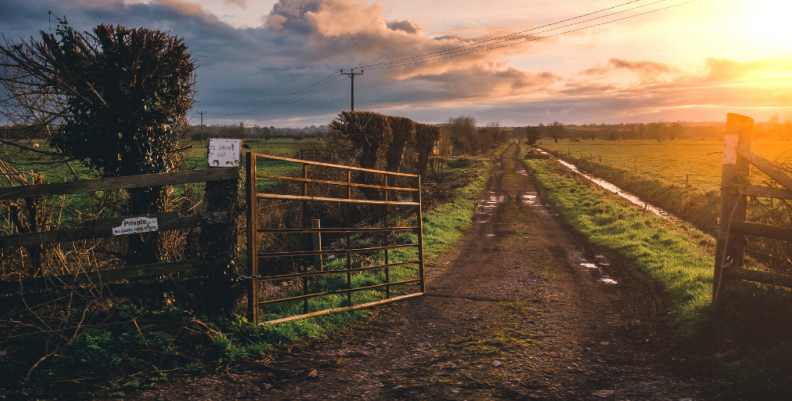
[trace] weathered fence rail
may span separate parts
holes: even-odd
[[[225,233],[235,230],[236,218],[232,213],[240,176],[239,168],[209,168],[211,169],[158,174],[142,175],[50,184],[26,185],[0,188],[0,200],[38,199],[50,196],[75,194],[92,192],[205,182],[207,183],[204,199],[207,203],[205,213],[195,216],[180,216],[174,212],[155,213],[144,215],[124,216],[85,222],[81,227],[57,230],[40,231],[0,236],[0,249],[36,246],[51,243],[64,243],[84,240],[114,237],[113,227],[118,227],[126,219],[137,217],[158,218],[158,232],[184,229],[212,227],[216,232]],[[201,259],[131,266],[114,269],[81,272],[76,274],[48,275],[14,281],[0,281],[0,293],[9,293],[26,289],[104,283],[184,272],[193,273],[212,268],[216,263],[227,263],[226,259],[236,257],[228,252],[225,242],[204,240]],[[217,254],[223,255],[224,260],[217,260]]]
[[[782,170],[752,151],[752,147],[754,120],[745,116],[734,114],[727,114],[727,128],[723,158],[723,170],[722,174],[720,216],[718,225],[714,272],[713,300],[717,299],[725,279],[743,280],[788,287],[792,288],[792,276],[743,268],[746,241],[744,235],[788,241],[792,241],[792,228],[750,222],[746,222],[747,210],[747,196],[782,199],[788,200],[792,199],[792,179]],[[747,184],[751,164],[785,188],[771,188]]]
[[[260,307],[287,302],[302,301],[302,314],[267,321],[272,324],[344,311],[355,310],[423,295],[424,291],[423,233],[420,192],[421,188],[420,177],[416,175],[360,168],[253,153],[247,153],[247,201],[248,271],[250,282],[248,297],[249,318],[258,324],[260,316]],[[312,226],[305,215],[305,205],[310,202],[326,202],[353,205],[378,205],[383,207],[383,220],[385,227],[369,228],[348,227],[334,228],[321,228],[315,222]],[[302,228],[280,228],[258,227],[258,200],[300,201],[303,205]],[[275,258],[318,257],[323,255],[341,255],[345,260],[345,268],[337,270],[324,270],[321,260],[313,267],[301,272],[286,274],[273,274],[262,261]],[[285,252],[259,253],[259,234],[274,233],[311,236],[309,249]],[[257,173],[256,163],[260,160],[278,160],[302,164],[302,177],[291,177]],[[296,280],[302,282],[302,294],[277,297],[272,299],[262,299],[260,288],[261,282]],[[302,195],[293,195],[277,193],[257,193],[256,178],[276,179],[293,182],[302,183]],[[407,206],[415,209],[416,226],[388,226],[388,206]],[[317,292],[310,292],[309,280],[328,275],[345,275],[346,288]],[[309,312],[308,299],[339,294],[347,295],[346,306]],[[352,288],[352,274],[381,269],[384,273],[384,283]],[[351,248],[350,233],[374,233],[382,235],[381,247]],[[345,171],[346,181],[321,180],[309,177],[312,166]],[[384,252],[384,263],[371,266],[352,267],[352,255]],[[389,268],[410,265],[418,265],[418,278],[395,281],[390,280]],[[346,197],[316,196],[311,194],[309,185],[321,185],[347,187]],[[347,235],[345,248],[321,250],[321,235],[330,233]],[[384,299],[354,305],[352,293],[374,289],[385,289]],[[417,244],[388,244],[387,233],[410,230],[418,235]],[[393,263],[389,259],[388,250],[417,248],[417,259]],[[384,185],[353,182],[352,172],[373,174],[384,177]],[[352,194],[352,188],[384,191],[384,199],[355,199]],[[418,283],[418,291],[395,297],[391,295],[390,287]],[[390,192],[414,192],[418,201],[394,201],[390,199]],[[397,177],[414,180],[415,186],[401,186],[389,185],[389,177]],[[351,221],[347,207],[347,224]]]

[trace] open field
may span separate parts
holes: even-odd
[[[655,140],[626,140],[618,141],[596,140],[582,140],[578,142],[565,139],[556,143],[548,139],[543,139],[540,144],[577,157],[590,157],[606,165],[611,165],[635,173],[657,178],[684,187],[688,175],[690,187],[705,191],[718,190],[720,185],[723,142],[710,140],[676,140],[659,143]],[[761,156],[771,161],[784,161],[792,158],[792,141],[780,141],[758,140],[753,142],[753,150]]]
[[[6,174],[0,174],[0,187],[6,187],[20,184],[20,180],[32,184],[31,175],[42,175],[45,183],[54,183],[67,181],[96,179],[100,176],[80,161],[74,160],[68,163],[54,162],[52,158],[10,146],[0,148],[0,156],[14,168],[21,172],[21,177],[16,177],[11,184]],[[289,139],[265,140],[256,139],[244,142],[253,152],[294,158],[302,144],[311,140],[293,140]],[[182,166],[182,170],[203,170],[208,168],[206,156],[207,139],[202,147],[201,141],[180,140],[178,147],[193,146],[185,151],[185,162]],[[76,217],[74,211],[90,210],[89,201],[89,194],[74,194],[65,196],[65,206],[60,223],[67,226]],[[279,161],[262,161],[258,163],[258,172],[278,175],[287,175],[299,168],[299,164]],[[265,191],[276,184],[273,180],[259,180],[259,191]],[[194,196],[201,196],[204,184],[190,184]],[[179,197],[186,191],[186,185],[173,185],[174,196]],[[33,141],[24,144],[31,147],[33,143],[40,143],[43,151],[53,151],[41,141]],[[61,199],[52,198],[46,201],[60,205]],[[102,197],[101,191],[97,196]]]

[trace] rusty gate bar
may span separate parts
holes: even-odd
[[[277,281],[303,277],[313,277],[329,275],[346,273],[348,270],[335,270],[331,271],[322,271],[307,273],[297,273],[274,276],[258,277],[258,281]],[[354,268],[348,271],[354,273],[380,269],[387,267],[395,267],[413,264],[418,264],[419,260],[412,260],[412,261],[392,263],[381,265],[372,266],[360,268]]]
[[[416,175],[330,164],[255,153],[246,154],[247,168],[247,194],[248,273],[251,284],[248,288],[248,312],[250,320],[259,323],[260,307],[293,301],[302,301],[302,314],[268,321],[273,324],[307,317],[318,316],[343,311],[354,310],[424,295],[423,229],[421,207],[421,179]],[[259,235],[263,233],[306,236],[335,233],[345,235],[346,239],[342,249],[303,250],[267,253],[259,253]],[[339,270],[317,270],[302,266],[295,267],[297,273],[273,275],[260,274],[259,264],[266,259],[344,254],[346,267]],[[274,228],[258,227],[258,200],[300,201],[302,216],[301,228]],[[345,210],[343,228],[314,228],[305,224],[312,202],[340,203]],[[378,205],[383,212],[383,227],[369,228],[351,228],[351,212],[353,204]],[[271,299],[261,299],[260,282],[302,280],[301,290],[286,297]],[[256,178],[274,179],[302,183],[301,195],[290,195],[275,193],[257,193]],[[256,165],[258,160],[276,160],[302,164],[301,174],[297,177],[288,177],[258,172]],[[389,206],[399,206],[416,207],[416,226],[387,227],[390,223],[388,218]],[[315,293],[311,293],[310,283],[320,276],[346,274],[345,288]],[[324,296],[346,294],[346,306],[309,313],[309,299]],[[332,181],[309,178],[309,166],[322,166],[346,171],[346,181]],[[384,282],[360,287],[352,287],[352,274],[384,269]],[[353,268],[353,255],[371,252],[384,252],[384,264]],[[365,248],[352,248],[351,234],[366,232],[382,237],[380,246]],[[318,192],[309,193],[309,184],[342,186],[347,188],[345,197],[312,196]],[[357,291],[384,289],[385,299],[354,305],[352,294]],[[418,244],[390,245],[389,234],[397,231],[417,231]],[[390,268],[410,265],[418,267],[418,277],[399,281],[391,281]],[[384,185],[363,184],[352,181],[352,171],[384,175]],[[392,263],[388,250],[417,248],[418,259]],[[369,199],[353,199],[352,188],[369,188],[381,190],[385,200]],[[418,283],[420,291],[392,298],[391,287],[405,285]],[[391,201],[390,191],[418,192],[417,201]],[[397,179],[389,180],[389,176],[415,178],[416,187],[400,186]]]
[[[373,289],[396,285],[415,283],[422,281],[419,279],[413,279],[409,280],[405,280],[391,283],[384,283],[375,285],[345,289],[328,291],[321,293],[314,293],[303,295],[266,301],[259,301],[259,305],[266,305],[305,299],[322,296],[346,293],[348,294],[357,291]]]
[[[256,174],[256,177],[261,178],[281,179],[288,181],[321,184],[327,184],[334,185],[338,184],[337,182],[324,180],[290,177],[285,177],[267,174]],[[352,184],[343,184],[346,186],[348,185],[352,187],[361,188],[368,188],[392,190],[396,190],[408,192],[417,192],[416,188],[397,187],[383,186],[368,184],[350,183]]]
[[[308,229],[258,229],[259,234],[260,233],[315,233],[320,231],[323,233],[353,233],[357,232],[398,231],[413,231],[418,229],[418,226],[408,226],[404,227],[374,228],[357,228],[353,229],[339,228],[324,228],[318,229],[314,228]]]

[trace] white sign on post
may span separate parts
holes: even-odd
[[[121,226],[112,228],[113,235],[117,236],[122,235],[126,235],[158,231],[158,223],[157,218],[135,217],[137,218],[132,218],[124,219]]]
[[[240,148],[240,140],[236,139],[210,139],[209,143],[208,162],[209,167],[235,167],[239,166]]]

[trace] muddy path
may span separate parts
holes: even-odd
[[[638,277],[616,259],[587,249],[564,229],[538,195],[524,166],[517,158],[517,146],[511,146],[501,157],[477,210],[474,225],[456,251],[428,269],[427,295],[378,309],[377,316],[342,333],[277,352],[268,362],[239,364],[213,376],[132,395],[129,399],[255,399],[284,400],[361,399],[384,400],[402,399],[451,400],[518,399],[562,400],[608,399],[659,400],[703,399],[700,385],[678,374],[678,357],[669,352],[670,326],[659,289]]]

